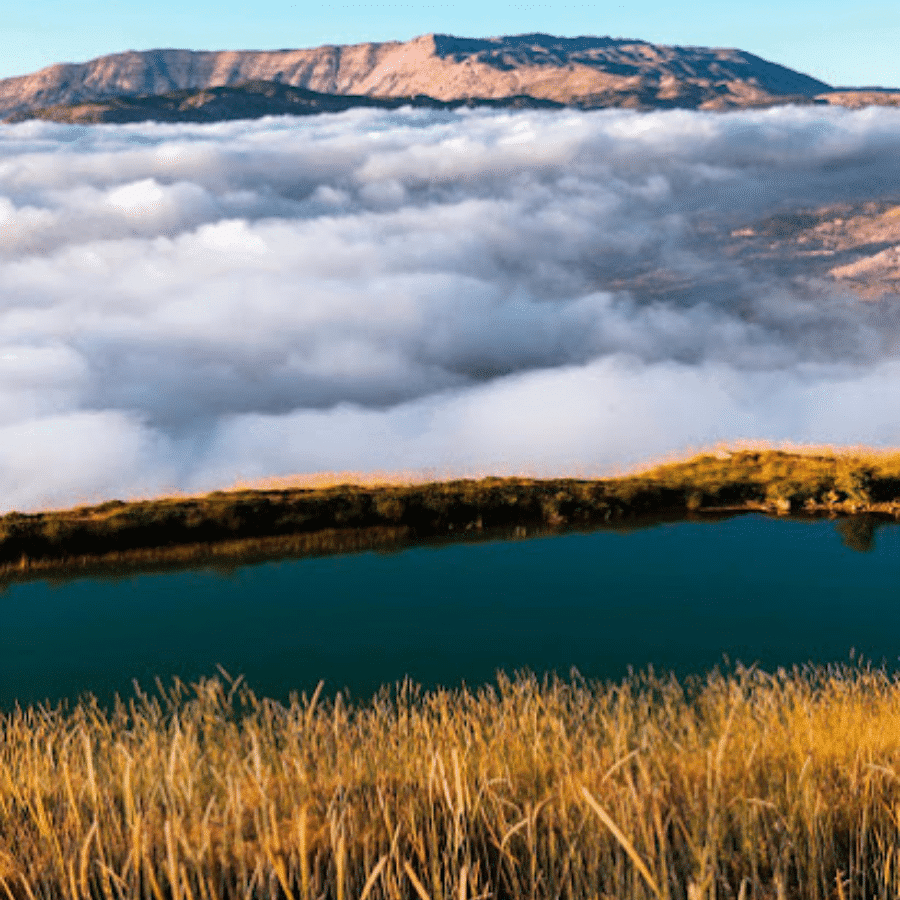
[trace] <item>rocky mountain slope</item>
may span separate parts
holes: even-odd
[[[405,106],[434,109],[447,109],[477,106],[513,108],[562,108],[563,104],[522,95],[496,99],[483,98],[443,101],[421,95],[413,97],[382,98],[359,95],[343,95],[327,94],[267,81],[251,81],[237,86],[174,91],[159,95],[126,96],[19,111],[6,118],[5,122],[14,123],[32,119],[40,119],[77,124],[128,123],[152,120],[158,122],[208,122],[258,118],[269,115],[308,115],[326,112],[339,112],[352,108],[363,107],[393,109]]]
[[[832,105],[838,105],[853,109],[858,109],[873,106],[900,106],[900,91],[894,90],[861,88],[857,89],[840,88],[822,95],[821,99]]]
[[[900,294],[900,207],[894,198],[857,204],[801,210],[776,216],[734,231],[731,236],[734,241],[729,250],[750,265],[756,260],[764,270],[777,266],[781,271],[837,281],[864,299],[877,299],[887,294]]]
[[[407,42],[373,43],[294,50],[201,52],[169,49],[114,54],[81,64],[57,64],[30,75],[0,80],[0,117],[121,97],[157,96],[177,91],[200,91],[258,81],[273,82],[326,94],[392,98],[425,96],[444,101],[472,98],[497,99],[523,95],[545,101],[584,106],[723,108],[765,105],[791,98],[807,100],[830,90],[828,84],[739,50],[662,46],[641,41],[595,37],[563,38],[540,34],[474,40],[430,33]]]

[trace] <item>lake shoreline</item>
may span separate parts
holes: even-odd
[[[12,512],[0,518],[0,582],[106,573],[126,575],[132,572],[202,566],[227,567],[283,558],[389,549],[448,540],[508,539],[597,528],[634,528],[658,523],[710,519],[752,513],[791,518],[854,518],[863,522],[862,533],[880,523],[900,521],[900,454],[808,454],[768,450],[707,454],[623,477],[590,480],[572,479],[489,478],[405,485],[219,491],[200,497],[105,503],[68,510],[27,514]]]

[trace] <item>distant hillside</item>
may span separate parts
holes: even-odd
[[[891,106],[896,107],[900,106],[900,91],[893,90],[861,88],[862,89],[840,88],[823,95],[822,99],[831,104],[856,109],[871,106]]]
[[[394,109],[404,106],[435,109],[450,109],[465,106],[482,106],[508,108],[562,108],[562,104],[521,95],[503,98],[442,101],[423,96],[390,98],[326,94],[267,81],[252,81],[237,86],[175,91],[159,95],[114,98],[18,111],[4,120],[11,123],[34,119],[80,124],[152,122],[206,122],[258,118],[269,115],[306,115],[327,112],[337,112],[359,107]]]
[[[831,89],[823,82],[739,50],[662,46],[641,41],[598,37],[563,38],[540,34],[484,39],[471,39],[429,34],[407,42],[390,42],[276,51],[197,51],[168,49],[114,54],[81,64],[58,64],[30,75],[0,80],[0,117],[117,98],[158,97],[181,91],[197,92],[255,82],[270,82],[330,95],[384,98],[408,98],[423,95],[442,102],[475,99],[499,100],[519,96],[583,107],[618,106],[637,108],[683,107],[716,109],[768,105],[792,98],[807,101]],[[122,116],[128,104],[119,107]]]

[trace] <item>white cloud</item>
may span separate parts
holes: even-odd
[[[5,509],[225,486],[244,479],[323,469],[431,469],[442,472],[601,472],[665,453],[736,439],[900,443],[900,300],[863,303],[816,279],[754,268],[724,251],[730,228],[778,211],[889,196],[900,182],[900,112],[785,108],[736,114],[357,111],[335,116],[199,126],[69,127],[36,122],[0,128],[0,503]]]

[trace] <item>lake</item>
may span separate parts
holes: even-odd
[[[846,545],[867,546],[866,528],[838,532],[834,522],[778,520],[749,515],[720,521],[665,524],[638,530],[562,534],[522,540],[420,546],[395,552],[312,558],[253,565],[226,572],[204,570],[10,585],[0,596],[0,708],[94,692],[103,701],[132,692],[132,678],[152,691],[154,678],[193,680],[223,667],[233,675],[243,674],[257,693],[282,699],[292,690],[310,690],[323,678],[327,694],[345,688],[358,700],[407,675],[426,686],[486,683],[501,669],[568,674],[573,666],[588,677],[620,680],[630,668],[701,674],[728,658],[769,668],[806,662],[848,662],[852,652],[894,668],[900,654],[900,526],[879,527],[868,553]]]

